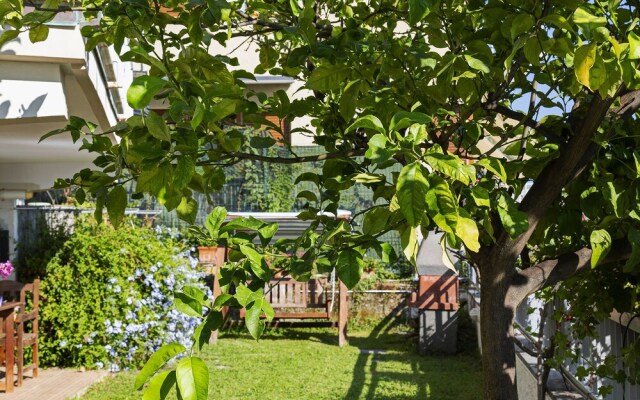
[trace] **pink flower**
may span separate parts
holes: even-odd
[[[4,279],[8,278],[10,274],[14,271],[14,267],[10,260],[9,260],[4,263],[0,263],[0,276]]]

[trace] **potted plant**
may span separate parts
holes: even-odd
[[[223,207],[215,207],[207,217],[205,221],[204,227],[194,226],[188,229],[198,247],[198,258],[200,263],[211,266],[219,266],[224,263],[226,254],[226,248],[221,242],[219,234],[219,230],[226,217],[227,213]]]

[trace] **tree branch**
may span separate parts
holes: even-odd
[[[577,168],[583,160],[583,156],[588,150],[594,134],[606,116],[616,96],[610,98],[602,99],[598,94],[594,94],[583,119],[579,120],[572,126],[574,134],[570,141],[563,148],[560,157],[548,163],[536,179],[520,205],[519,209],[528,215],[528,229],[516,239],[511,239],[504,229],[499,234],[497,242],[490,251],[490,263],[495,265],[514,264],[520,254],[542,218],[549,208],[558,197],[566,185],[573,177]]]
[[[274,157],[255,154],[235,152],[227,153],[225,157],[214,161],[218,162],[224,159],[229,159],[234,158],[244,160],[249,160],[266,162],[280,164],[296,164],[301,163],[321,161],[338,158],[348,158],[362,156],[365,154],[366,149],[362,149],[343,153],[328,153],[311,156],[289,157]],[[205,161],[197,162],[197,165],[209,165],[213,162]]]
[[[590,263],[592,251],[590,248],[583,248],[572,253],[565,254],[555,259],[547,260],[526,269],[519,271],[514,277],[512,281],[512,286],[515,292],[513,294],[521,300],[541,289],[553,286],[583,271],[590,269]],[[629,258],[631,254],[631,247],[627,240],[617,240],[612,244],[612,248],[607,256],[600,264],[603,265],[623,261]]]
[[[511,109],[494,101],[495,102],[483,103],[482,107],[487,111],[493,111],[505,117],[516,120],[525,126],[533,129],[542,134],[553,143],[561,144],[564,142],[555,132],[540,124],[533,118],[520,112]]]

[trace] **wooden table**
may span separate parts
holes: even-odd
[[[6,302],[0,305],[0,325],[4,339],[0,341],[0,345],[4,343],[5,359],[5,382],[4,387],[5,393],[9,393],[13,392],[14,384],[14,368],[15,358],[14,353],[15,343],[14,320],[14,308],[23,306],[23,303],[13,301],[11,302]],[[0,389],[2,389],[2,385],[0,385]]]

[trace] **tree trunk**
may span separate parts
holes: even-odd
[[[483,369],[483,389],[484,393],[483,400],[518,400],[515,369],[515,357],[513,324],[517,302],[508,297],[511,275],[507,271],[514,270],[513,266],[491,265],[484,265],[482,271],[482,281],[480,310]]]

